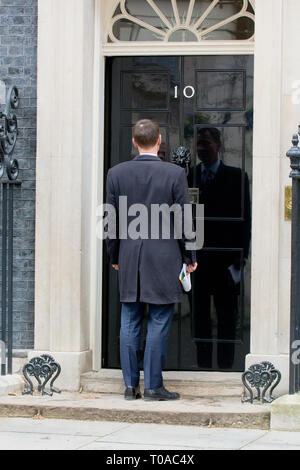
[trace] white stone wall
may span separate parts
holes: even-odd
[[[78,387],[80,372],[91,369],[90,329],[91,273],[91,248],[93,211],[92,202],[93,160],[94,38],[94,0],[41,0],[39,4],[38,97],[37,201],[36,212],[36,261],[35,324],[35,352],[48,351],[59,359],[63,360],[65,369],[73,370],[73,381]]]
[[[60,381],[60,387],[67,389],[78,389],[81,371],[101,368],[101,297],[102,267],[101,244],[95,239],[96,207],[102,200],[103,183],[104,61],[101,52],[101,23],[107,22],[113,8],[111,0],[39,0],[38,114],[37,201],[36,243],[35,350],[31,353],[49,352],[57,358],[68,372]],[[254,110],[253,206],[251,335],[251,353],[247,358],[247,365],[260,360],[270,359],[283,373],[282,392],[287,391],[288,377],[290,253],[290,224],[283,219],[284,186],[289,183],[289,163],[285,157],[293,133],[297,130],[299,106],[292,103],[292,81],[300,78],[300,62],[297,57],[300,4],[299,0],[256,0],[255,87]]]
[[[296,133],[299,122],[299,105],[293,103],[293,83],[300,78],[300,63],[297,58],[300,4],[297,0],[256,0],[255,72],[254,132],[253,197],[253,242],[252,246],[253,260],[252,278],[251,353],[247,358],[247,365],[260,360],[269,360],[282,371],[283,377],[279,391],[288,392],[289,364],[290,293],[291,243],[291,223],[284,221],[284,187],[291,184],[289,177],[289,161],[285,156],[291,145],[292,134]]]

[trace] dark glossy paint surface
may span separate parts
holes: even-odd
[[[215,370],[244,371],[244,359],[249,350],[250,318],[251,218],[253,100],[253,56],[190,56],[185,57],[131,57],[107,59],[106,122],[106,170],[115,165],[136,155],[131,143],[132,126],[140,119],[149,118],[158,122],[161,128],[162,144],[159,155],[163,159],[169,160],[173,150],[180,146],[189,147],[193,159],[187,174],[189,185],[205,208],[205,247],[197,253],[199,268],[192,277],[193,293],[184,296],[184,302],[176,308],[169,341],[166,370]],[[104,316],[103,367],[119,368],[119,344],[120,308],[116,273],[104,263],[104,295],[103,310]],[[216,163],[215,173],[208,175],[207,180],[203,170],[203,162],[208,167]],[[144,339],[141,345],[141,361],[143,353]]]

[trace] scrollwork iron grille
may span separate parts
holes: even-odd
[[[0,178],[4,177],[5,169],[9,180],[17,180],[19,173],[19,167],[17,159],[13,159],[12,155],[14,151],[17,140],[18,132],[18,125],[17,116],[13,113],[19,106],[19,93],[17,87],[11,86],[8,92],[4,112],[0,112]]]
[[[37,382],[37,391],[44,395],[52,396],[54,392],[55,393],[61,393],[60,390],[54,387],[54,383],[60,374],[61,372],[61,367],[55,360],[52,356],[46,355],[41,355],[41,356],[32,358],[29,363],[24,366],[23,370],[23,374],[27,384],[27,386],[22,394],[26,395],[28,394],[33,395],[34,389],[33,383],[30,377],[34,377]],[[45,387],[50,381],[50,388],[48,391]]]
[[[273,394],[273,391],[279,383],[281,379],[281,374],[279,370],[275,369],[274,365],[267,361],[250,366],[248,370],[243,373],[242,377],[242,381],[246,389],[249,393],[249,396],[242,396],[242,403],[248,402],[252,403],[255,401],[260,401],[263,403],[270,403],[276,398]],[[252,389],[255,389],[257,393],[254,396]]]
[[[126,22],[127,30],[131,32],[129,40],[137,40],[139,30],[145,30],[151,36],[153,40],[168,42],[172,40],[172,36],[178,31],[184,30],[197,41],[209,38],[211,33],[218,31],[221,36],[221,40],[228,40],[228,26],[238,20],[245,19],[249,20],[249,26],[245,30],[246,37],[244,41],[254,41],[255,5],[254,0],[241,0],[240,4],[231,1],[232,8],[225,11],[224,7],[229,4],[223,0],[211,0],[211,2],[204,0],[201,1],[203,7],[202,14],[199,14],[199,9],[198,0],[190,0],[186,2],[186,9],[184,13],[180,13],[179,3],[175,0],[171,0],[171,2],[166,10],[152,0],[140,0],[139,4],[144,5],[147,9],[149,13],[140,13],[141,9],[135,13],[129,6],[128,0],[120,0],[113,16],[110,21],[108,35],[108,40],[114,43],[125,41],[113,31],[119,22]],[[218,16],[219,11],[224,11],[224,15]],[[217,17],[217,21],[211,19]]]
[[[15,188],[20,186],[23,183],[17,179],[19,174],[19,169],[18,160],[11,158],[17,141],[18,131],[18,127],[17,118],[13,111],[19,107],[19,95],[18,90],[15,86],[11,86],[8,92],[4,111],[0,111],[0,194],[1,202],[0,206],[1,214],[1,325],[1,335],[0,339],[1,351],[1,375],[12,374],[13,324],[13,229],[14,207],[14,196]],[[3,177],[6,171],[7,178]]]

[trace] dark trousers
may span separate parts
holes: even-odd
[[[236,328],[238,304],[238,299],[237,295],[231,292],[214,293],[213,296],[217,319],[217,330],[215,338],[217,340],[217,355],[218,367],[222,369],[229,369],[233,366],[235,350]],[[198,367],[212,368],[213,364],[213,344],[212,340],[214,336],[212,320],[211,303],[211,294],[200,294],[195,301],[195,334],[197,338],[206,339],[208,342],[196,342],[197,349]]]
[[[157,305],[149,304],[149,315],[145,350],[144,357],[144,387],[147,389],[155,389],[163,386],[162,370],[165,363],[168,339],[174,311],[175,304]],[[120,339],[120,357],[125,386],[138,387],[140,375],[139,366],[139,357],[142,323],[145,304],[138,302],[131,303],[122,303]]]

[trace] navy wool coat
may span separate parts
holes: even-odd
[[[179,279],[179,275],[183,262],[190,264],[196,262],[196,256],[194,251],[187,250],[185,235],[182,230],[182,238],[174,237],[174,218],[170,217],[170,237],[162,236],[162,217],[160,217],[160,223],[155,235],[151,237],[151,209],[153,204],[158,205],[166,204],[170,207],[175,204],[179,207],[189,203],[187,179],[184,169],[174,164],[161,161],[158,156],[144,154],[134,158],[133,160],[118,164],[109,170],[107,178],[107,203],[112,204],[115,209],[117,225],[116,237],[111,235],[111,226],[108,230],[106,242],[108,254],[111,264],[119,264],[118,274],[120,294],[120,301],[123,303],[139,301],[154,304],[167,304],[181,302],[183,290]],[[142,204],[147,208],[148,222],[145,227],[139,227],[137,218],[141,214],[132,207],[133,213],[124,212],[123,206],[125,199],[127,203],[127,210],[134,204]],[[133,222],[136,229],[135,233],[140,232],[140,236],[126,236]],[[123,196],[123,201],[120,205],[120,196]]]

